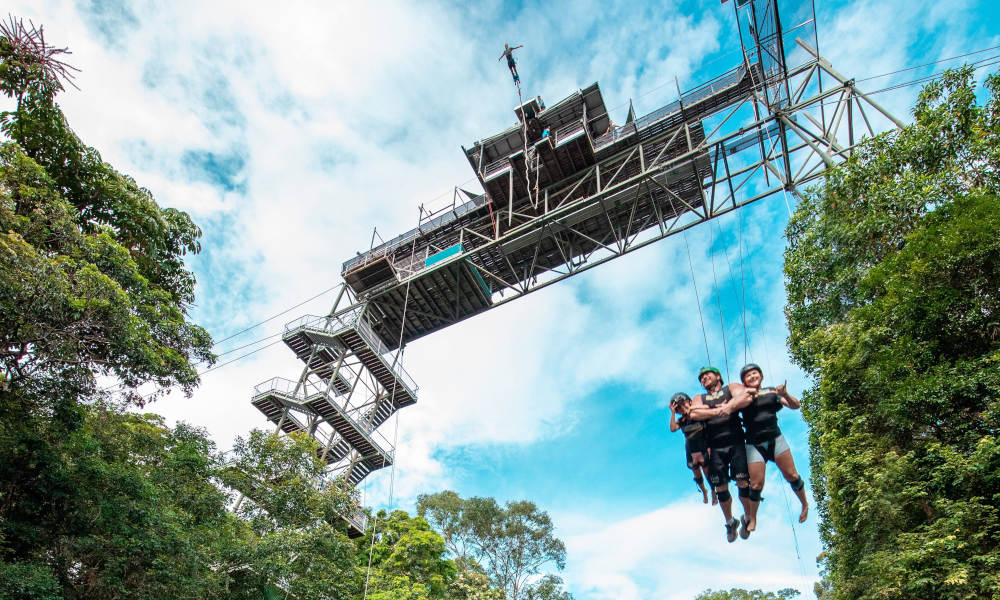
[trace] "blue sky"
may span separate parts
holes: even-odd
[[[630,97],[641,115],[677,98],[675,79],[685,89],[736,64],[731,7],[717,2],[392,2],[368,4],[215,2],[15,0],[9,11],[44,25],[48,41],[71,47],[80,85],[60,98],[74,128],[109,161],[151,189],[161,204],[188,210],[204,230],[203,253],[189,261],[199,280],[195,316],[219,340],[336,285],[342,261],[368,246],[374,225],[387,238],[414,226],[420,205],[449,203],[453,186],[475,187],[460,147],[512,125],[516,98],[499,55],[505,41],[526,46],[517,53],[526,93],[555,101],[596,80],[615,121],[623,122]],[[367,503],[412,509],[417,494],[447,489],[506,500],[529,498],[551,513],[569,551],[565,580],[578,600],[689,598],[707,587],[797,587],[810,597],[819,545],[815,514],[805,526],[790,525],[787,486],[769,473],[760,529],[749,542],[725,543],[718,509],[703,506],[683,462],[681,439],[666,430],[665,400],[675,391],[697,392],[694,371],[705,361],[697,306],[683,239],[673,237],[409,345],[403,363],[421,386],[419,403],[399,415],[397,468],[371,477],[364,487]],[[787,206],[779,195],[743,210],[750,346],[744,349],[741,309],[736,298],[737,214],[690,231],[689,239],[713,362],[724,368],[717,299],[722,302],[730,371],[736,373],[746,353],[765,367],[767,380],[787,379],[796,393],[808,383],[786,357],[781,266]],[[820,51],[844,74],[860,79],[1000,44],[1000,8],[990,0],[817,2]],[[206,376],[192,399],[174,394],[153,406],[168,417],[206,426],[222,447],[264,420],[247,402],[254,384],[274,376],[295,377],[301,368],[283,344],[267,347],[286,320],[329,309],[332,293],[220,345],[220,352],[259,340],[260,352]],[[786,410],[781,421],[801,471],[808,473],[806,430],[799,414]],[[916,88],[904,88],[875,97],[906,122]],[[954,63],[863,82],[862,89],[876,90]]]

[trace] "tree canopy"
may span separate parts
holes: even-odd
[[[752,590],[748,590],[737,588],[724,591],[720,590],[707,590],[695,597],[695,600],[789,600],[800,597],[800,591],[790,588],[782,589],[775,592],[766,592],[758,589]]]
[[[554,526],[548,514],[529,501],[517,501],[501,506],[492,498],[462,498],[452,490],[418,497],[417,512],[440,531],[447,547],[463,570],[485,573],[495,587],[505,590],[509,600],[521,598],[558,600],[569,596],[562,590],[560,578],[551,574],[537,579],[545,566],[550,565],[559,570],[564,569],[566,553],[564,543],[555,536]]]
[[[823,595],[834,598],[976,598],[1000,596],[1000,445],[996,439],[1000,428],[1000,232],[1000,77],[988,78],[986,103],[978,103],[970,70],[953,72],[924,88],[914,109],[914,123],[901,131],[880,135],[827,177],[825,186],[805,197],[789,224],[785,269],[788,292],[789,345],[794,358],[816,381],[804,396],[804,414],[810,426],[814,494],[819,506],[827,583]]]

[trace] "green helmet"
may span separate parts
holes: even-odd
[[[712,372],[722,377],[721,371],[717,368],[713,366],[704,366],[699,370],[698,376],[699,382],[700,379],[705,373]]]

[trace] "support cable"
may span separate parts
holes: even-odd
[[[808,583],[808,579],[805,572],[802,559],[800,546],[795,529],[795,524],[786,486],[782,486],[782,493],[785,506],[785,512],[792,535],[793,545],[797,558],[797,564],[803,583]],[[774,374],[768,343],[767,322],[766,318],[757,318],[761,327],[764,351],[765,364],[770,373]],[[749,265],[751,281],[754,282],[758,279],[753,268],[753,261],[749,261]],[[742,264],[743,246],[744,242],[741,235],[740,243],[741,261],[741,270]],[[751,284],[751,295],[753,295],[753,287]]]
[[[404,301],[401,316],[400,332],[398,338],[397,351],[390,370],[395,374],[395,369],[403,354],[404,350],[403,339],[405,331],[405,320],[408,304],[409,289],[412,279],[412,275],[408,278],[404,294]],[[396,460],[396,446],[398,439],[398,428],[399,416],[397,408],[394,419],[393,461],[390,470],[390,483],[389,506],[391,510],[393,501]],[[377,526],[378,513],[376,512],[372,528],[372,535],[362,600],[366,600],[369,585],[375,539],[375,530]],[[394,403],[398,377],[393,377],[393,384],[388,401]],[[411,265],[415,252],[416,238],[411,247]]]
[[[746,323],[746,313],[745,288],[743,284],[742,269],[742,263],[741,261],[740,286],[738,292],[736,289],[736,279],[734,274],[733,263],[728,253],[728,249],[724,244],[723,251],[727,266],[727,272],[728,276],[733,283],[734,294],[742,305],[742,317],[744,333],[744,364],[748,361],[746,360],[749,344],[749,336]],[[716,224],[719,230],[720,238],[724,236],[721,225]],[[709,227],[712,227],[712,223],[709,223]]]
[[[691,277],[696,297],[696,301],[703,337],[705,348],[707,364],[711,364],[707,334],[697,285],[693,268],[690,249],[687,237],[686,230],[682,230],[682,236],[685,244]]]
[[[720,329],[722,336],[727,381],[731,376],[728,360],[728,351],[725,332],[725,327],[721,303],[721,295],[717,279],[714,257],[714,235],[710,223],[709,227],[710,241],[709,252],[712,268],[713,277],[715,288],[715,293],[720,321]]]
[[[1000,45],[991,47],[966,53],[911,67],[903,68],[898,70],[854,80],[858,83],[897,74],[904,72],[938,64],[990,51],[1000,49]]]
[[[740,273],[740,282],[742,305],[742,317],[744,333],[744,365],[749,362],[750,337],[748,332],[747,321],[746,294],[744,266],[743,241],[743,214],[742,216],[743,205],[737,209],[738,231],[738,242]]]

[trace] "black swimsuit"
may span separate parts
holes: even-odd
[[[688,468],[693,468],[698,464],[704,464],[707,453],[707,446],[705,434],[705,422],[691,421],[687,416],[683,416],[679,421],[681,430],[685,436],[685,449]],[[702,456],[702,460],[695,464],[694,455],[700,453]]]
[[[727,484],[730,478],[739,480],[748,478],[748,471],[743,432],[739,414],[735,413],[727,416],[714,417],[706,421],[706,438],[710,451],[708,476],[711,484],[717,486]],[[713,409],[731,399],[732,395],[727,384],[717,392],[703,395],[702,403]]]
[[[761,388],[752,402],[742,410],[746,444],[754,446],[766,461],[774,461],[775,441],[781,434],[777,418],[777,413],[783,406],[775,388]]]

